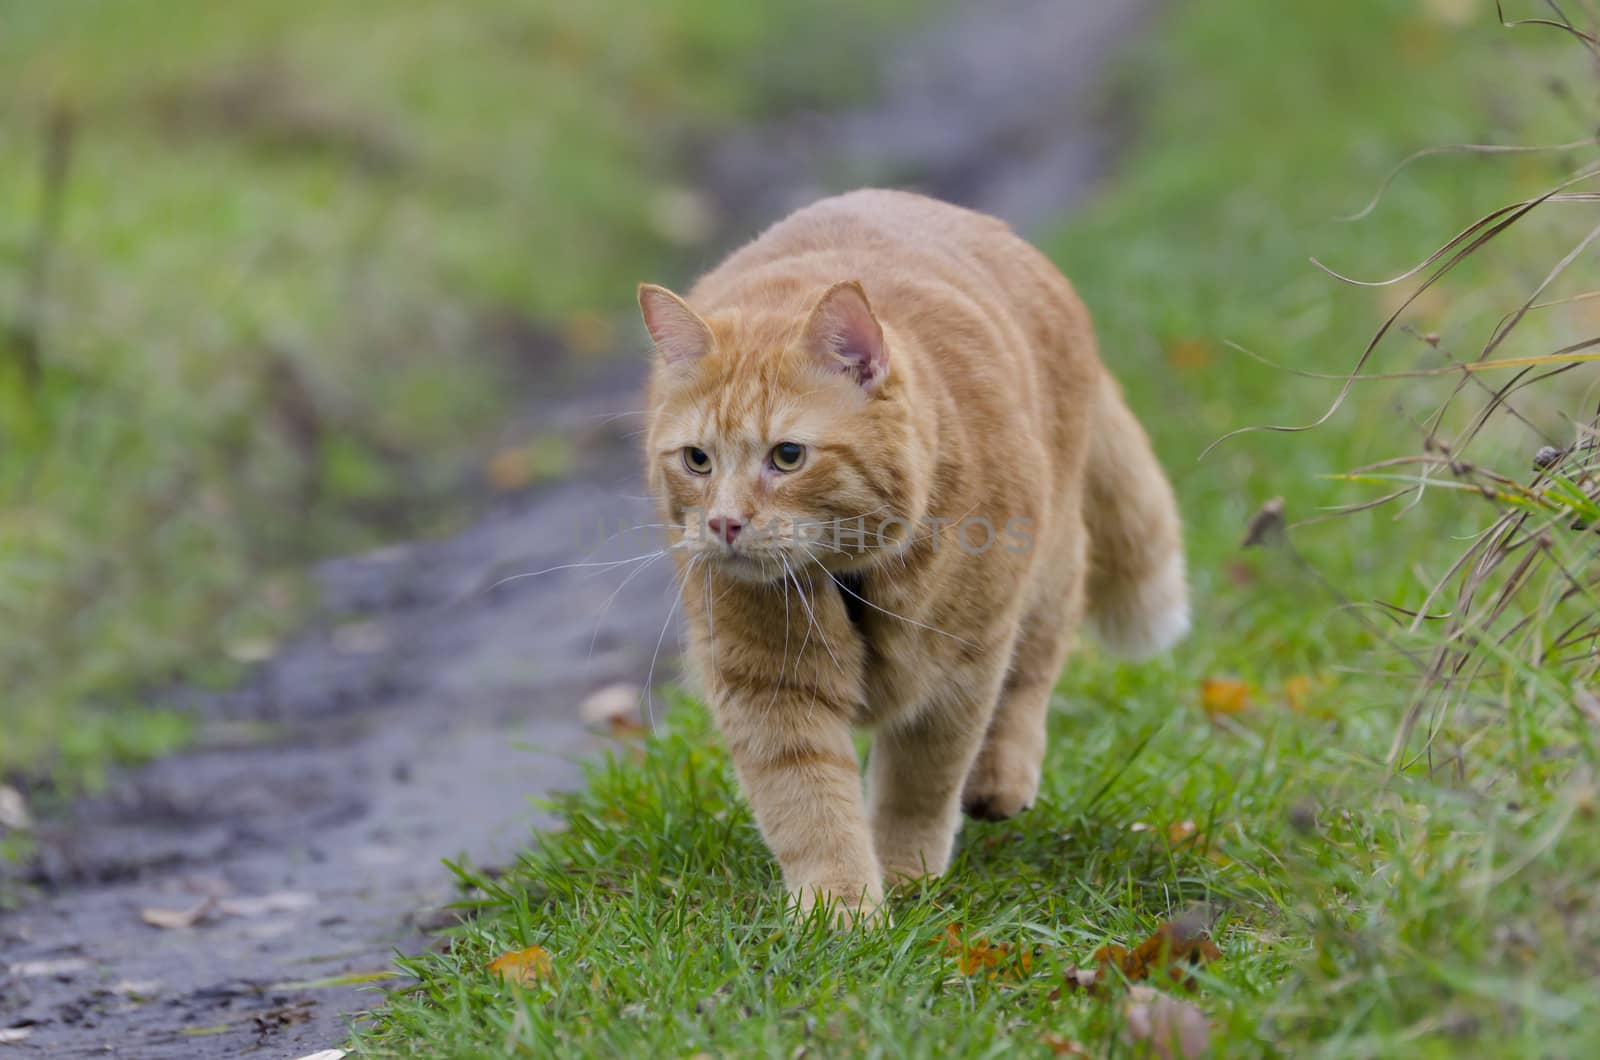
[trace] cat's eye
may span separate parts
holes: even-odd
[[[797,470],[803,464],[806,453],[805,447],[799,443],[789,442],[779,442],[771,451],[769,458],[774,469],[785,472],[791,472]]]
[[[694,474],[703,475],[710,473],[712,466],[711,458],[704,450],[693,446],[688,446],[683,449],[683,460],[686,468]]]

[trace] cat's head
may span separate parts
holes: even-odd
[[[911,539],[926,500],[925,447],[915,444],[915,419],[890,343],[860,284],[850,280],[819,291],[804,311],[764,308],[712,312],[703,317],[664,287],[640,287],[640,307],[656,348],[651,387],[647,455],[649,476],[676,547],[710,560],[744,581],[776,581],[814,562],[840,572],[887,560]]]

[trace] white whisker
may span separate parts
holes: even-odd
[[[981,646],[952,633],[896,613],[880,606],[857,593],[843,583],[812,554],[807,550],[816,566],[820,569],[844,592],[876,611],[914,626],[949,638],[969,647],[981,650]]]

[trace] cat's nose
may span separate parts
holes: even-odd
[[[708,520],[708,527],[712,533],[723,540],[726,544],[732,545],[742,529],[744,525],[736,519],[729,517],[713,517]]]

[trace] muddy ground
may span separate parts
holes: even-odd
[[[443,858],[503,864],[547,821],[533,800],[581,781],[580,761],[601,752],[607,740],[583,728],[578,705],[595,690],[620,682],[639,688],[671,678],[675,642],[667,561],[608,567],[565,567],[644,555],[658,546],[646,530],[598,539],[653,520],[638,479],[634,451],[642,362],[626,358],[552,381],[528,400],[528,415],[576,439],[582,456],[566,479],[497,504],[461,535],[323,563],[321,617],[232,692],[190,696],[205,735],[198,747],[118,778],[109,791],[40,826],[32,903],[0,920],[0,1030],[0,1052],[55,1057],[295,1057],[340,1044],[352,1016],[379,999],[359,978],[388,970],[395,951],[415,951],[454,890]],[[903,39],[886,56],[879,99],[844,114],[802,114],[698,148],[706,191],[726,219],[723,244],[747,237],[752,227],[826,191],[868,182],[910,185],[1002,215],[1025,230],[1057,215],[1100,179],[1127,126],[1106,89],[1107,58],[1148,12],[1148,0],[967,0],[930,31]]]

